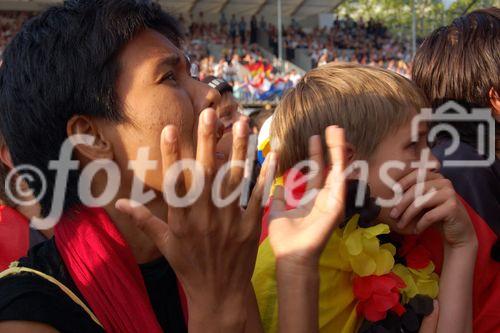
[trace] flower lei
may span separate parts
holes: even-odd
[[[358,332],[418,332],[423,317],[431,313],[433,309],[433,299],[437,297],[439,289],[439,276],[434,272],[435,268],[429,251],[419,243],[417,236],[408,236],[404,238],[401,246],[388,237],[390,230],[388,224],[372,224],[379,213],[380,209],[370,196],[370,192],[368,186],[363,207],[355,208],[351,203],[355,201],[354,197],[359,181],[349,181],[348,188],[346,214],[347,218],[342,226],[334,231],[330,240],[333,253],[340,254],[331,259],[335,266],[345,271],[353,272],[353,293],[357,302],[356,310],[365,319]]]
[[[379,332],[381,328],[390,331],[394,329],[398,332],[417,332],[423,318],[434,310],[432,300],[437,297],[439,277],[434,271],[435,267],[427,250],[415,242],[410,246],[405,245],[399,248],[388,242],[382,243],[379,238],[390,233],[389,225],[381,224],[365,227],[360,227],[360,214],[356,213],[347,222],[344,227],[335,230],[331,238],[332,246],[339,255],[334,259],[336,266],[343,270],[353,272],[353,293],[358,303],[356,307],[358,313],[364,317],[365,321],[358,332]]]

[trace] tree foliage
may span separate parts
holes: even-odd
[[[406,38],[411,33],[412,17],[412,0],[345,0],[334,12],[343,18],[347,15],[355,19],[362,17],[365,21],[371,18],[384,22],[388,26],[392,33]],[[440,26],[449,24],[455,18],[460,16],[466,11],[470,11],[481,8],[495,6],[500,7],[500,0],[457,0],[447,9],[441,0],[415,0],[415,4],[417,21],[417,35],[422,37],[428,34],[433,30]]]

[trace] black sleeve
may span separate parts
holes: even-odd
[[[28,273],[23,273],[0,279],[0,321],[29,321],[43,323],[53,327],[62,333],[104,333],[103,329],[93,321],[87,313],[57,286],[42,278]]]

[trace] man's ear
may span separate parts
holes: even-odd
[[[106,139],[98,123],[95,119],[85,116],[79,115],[75,115],[67,122],[67,133],[68,137],[76,135],[87,135],[94,138],[92,144],[77,144],[74,149],[76,153],[85,159],[92,161],[98,159],[113,159],[114,156],[111,142]]]
[[[490,103],[492,106],[493,115],[497,121],[500,121],[500,92],[497,91],[492,87],[489,92]]]
[[[6,144],[4,143],[3,142],[0,146],[0,158],[1,162],[5,165],[10,169],[14,168],[10,152]]]

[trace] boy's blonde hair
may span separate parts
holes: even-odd
[[[350,64],[337,65],[331,63],[308,72],[296,86],[286,94],[276,109],[271,128],[271,137],[277,140],[279,156],[279,175],[299,162],[308,158],[308,141],[311,136],[319,134],[323,137],[324,152],[326,152],[324,134],[326,126],[337,125],[345,129],[347,141],[354,146],[357,158],[368,158],[385,137],[411,119],[412,115],[429,104],[419,88],[409,80],[400,75],[390,71],[373,67]]]

